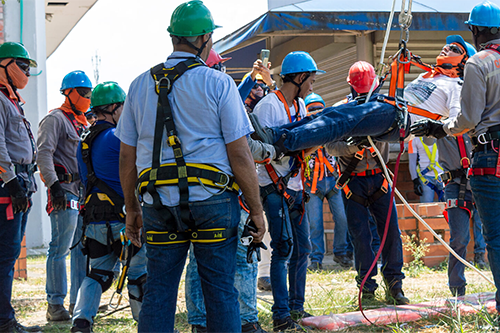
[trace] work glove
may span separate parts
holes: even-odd
[[[8,190],[11,197],[13,209],[14,214],[21,212],[27,212],[29,205],[29,199],[25,190],[21,186],[17,178],[13,178],[12,180],[5,184],[5,186]]]
[[[437,139],[441,139],[447,135],[443,128],[443,123],[429,119],[425,119],[415,122],[410,128],[410,133],[418,137],[421,136],[431,136]]]
[[[241,237],[240,241],[241,241],[243,245],[248,246],[247,253],[247,263],[252,264],[253,262],[253,253],[255,252],[257,257],[257,261],[261,262],[261,258],[260,249],[268,250],[265,244],[261,242],[259,243],[252,242],[253,240],[253,236],[251,236],[250,231],[257,232],[257,229],[254,222],[250,218],[245,225]]]
[[[420,179],[419,178],[415,178],[414,180],[413,178],[414,188],[414,193],[419,196],[422,196],[423,194],[423,185]]]
[[[348,137],[346,141],[348,146],[355,146],[360,150],[371,146],[369,142],[367,137]]]
[[[282,159],[288,153],[288,149],[284,146],[284,142],[286,138],[286,134],[282,134],[279,140],[274,143],[273,146],[275,149],[275,156],[274,161],[278,161]]]
[[[66,194],[60,183],[57,180],[50,188],[50,193],[52,206],[54,210],[65,210],[67,207],[67,201]]]

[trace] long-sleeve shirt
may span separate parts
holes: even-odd
[[[341,171],[344,172],[350,162],[354,157],[355,153],[359,151],[358,147],[354,145],[349,145],[343,141],[338,141],[336,142],[328,143],[325,147],[330,155],[338,157],[338,161]],[[358,173],[379,168],[381,167],[378,162],[377,158],[371,156],[369,149],[368,148],[364,150],[363,158],[357,165],[353,172]],[[389,144],[385,142],[375,142],[376,146],[380,152],[383,158],[385,163],[387,163],[389,159]]]
[[[16,177],[14,164],[29,164],[34,162],[33,160],[34,149],[36,149],[32,143],[28,129],[29,123],[26,118],[9,98],[0,92],[0,177],[6,183],[10,181]],[[19,174],[23,179],[27,181],[28,187],[28,191],[32,192],[36,191],[36,184],[33,178],[29,178],[27,172],[23,172]]]
[[[500,53],[493,50],[486,49],[479,52],[469,59],[465,65],[464,74],[464,81],[461,94],[461,109],[456,118],[451,118],[445,122],[444,129],[446,133],[451,135],[460,133],[470,130],[470,134],[474,135],[478,135],[486,132],[489,127],[500,124],[500,89],[497,88],[500,86]],[[500,44],[500,39],[488,41],[492,44]]]
[[[76,155],[78,145],[80,138],[75,126],[66,116],[63,111],[59,109],[55,109],[45,116],[41,121],[39,125],[38,136],[37,142],[39,151],[37,159],[37,163],[45,184],[48,187],[52,186],[55,182],[59,180],[55,169],[55,165],[61,165],[66,169],[66,173],[74,174],[78,173],[78,167]],[[79,192],[80,180],[69,183],[61,182],[62,188],[78,196]]]

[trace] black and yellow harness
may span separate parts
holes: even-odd
[[[189,206],[189,186],[199,185],[211,193],[210,188],[220,192],[212,194],[220,194],[226,190],[239,192],[239,188],[233,177],[213,166],[208,164],[186,163],[174,123],[172,111],[168,96],[175,81],[187,71],[200,66],[206,65],[197,58],[189,58],[168,69],[161,63],[152,68],[150,72],[155,82],[158,99],[153,148],[152,166],[140,172],[136,188],[137,194],[139,198],[147,192],[153,197],[153,207],[159,211],[167,209],[162,203],[156,188],[163,186],[178,186],[180,197],[180,220],[175,221],[174,231],[164,231],[160,232],[150,231],[146,232],[146,240],[148,244],[159,245],[166,245],[187,242],[200,242],[209,243],[222,241],[237,235],[237,227],[232,228],[198,229],[193,222]],[[163,131],[164,127],[167,134],[166,144],[173,149],[175,162],[171,163],[161,164],[160,160],[163,138]],[[184,225],[188,226],[187,230]]]

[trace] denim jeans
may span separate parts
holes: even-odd
[[[234,281],[238,238],[235,236],[221,242],[211,243],[193,242],[194,253],[197,262],[207,315],[207,331],[212,332],[241,332],[241,325],[239,312],[238,293],[234,286]],[[190,242],[166,245],[158,245],[146,244],[148,262],[147,267],[148,274],[138,328],[138,332],[173,332],[174,326],[178,288],[190,245]],[[196,226],[201,229],[237,227],[240,220],[240,208],[237,193],[227,191],[220,195],[211,197],[207,200],[189,203],[192,219]],[[180,217],[180,207],[167,207],[161,212],[149,206],[143,206],[143,215],[144,231],[171,231],[175,229],[175,219]]]
[[[8,204],[0,204],[0,240],[1,244],[0,251],[0,327],[15,318],[15,312],[11,304],[12,288],[14,272],[14,266],[16,261],[19,256],[21,249],[21,243],[24,236],[29,210],[25,213],[22,212],[15,214],[13,220],[7,220],[7,210]],[[0,192],[0,198],[10,198],[9,192],[1,181]],[[25,182],[18,176],[18,180],[25,191],[26,189]]]
[[[333,176],[329,177],[324,177],[323,180],[317,182],[317,189],[315,193],[311,193],[311,187],[306,185],[305,189],[310,195],[309,202],[306,203],[306,212],[310,227],[310,238],[312,250],[309,257],[312,262],[322,263],[325,251],[323,216],[323,199],[327,198],[330,210],[332,214],[335,223],[334,230],[333,253],[336,255],[346,255],[347,251],[347,220],[341,193],[336,187],[336,178]]]
[[[269,226],[269,230],[271,237],[271,246],[272,250],[271,259],[271,280],[274,303],[272,307],[273,315],[273,319],[283,319],[290,315],[290,310],[303,310],[303,306],[305,299],[305,289],[307,269],[307,262],[311,249],[309,237],[309,224],[306,213],[302,217],[299,213],[302,202],[302,192],[293,191],[288,189],[287,191],[295,200],[294,206],[289,210],[282,196],[275,191],[267,195],[263,201],[264,208]],[[287,265],[288,269],[289,290],[287,290]]]
[[[67,292],[67,281],[66,258],[70,252],[70,248],[80,240],[82,232],[83,221],[77,210],[67,208],[66,210],[55,210],[50,214],[51,228],[51,238],[47,255],[46,270],[47,274],[46,285],[47,300],[49,304],[56,305],[63,305]],[[81,243],[71,251],[71,263],[70,276],[71,280],[70,297],[70,303],[75,305],[77,296],[78,290],[86,274],[86,258],[81,252],[82,247]],[[67,200],[78,200],[78,196],[66,191]]]
[[[420,203],[427,203],[434,202],[434,198],[436,193],[436,191],[431,188],[428,184],[423,184],[423,194],[420,198]],[[438,202],[439,200],[444,198],[439,198],[440,194],[442,197],[443,193],[443,184],[440,180],[435,178],[434,175],[430,175],[434,173],[431,171],[429,175],[425,175],[424,178],[437,189],[439,193],[437,193],[438,198]]]
[[[471,176],[470,183],[477,210],[483,225],[483,234],[488,252],[488,259],[495,284],[497,288],[496,295],[496,308],[500,313],[500,223],[500,178],[493,175],[486,175],[482,176]],[[495,168],[497,163],[498,153],[492,151],[487,152],[478,152],[473,155],[472,168]]]
[[[357,105],[357,101],[352,102],[335,107],[331,107],[325,108],[322,112],[312,116],[306,117],[300,121],[287,124],[277,127],[272,127],[273,137],[273,142],[278,141],[282,134],[286,134],[286,138],[284,142],[285,147],[290,151],[297,151],[316,146],[324,146],[326,143],[336,141],[352,136],[371,136],[378,141],[396,142],[399,136],[399,131],[396,129],[386,133],[393,125],[397,115],[397,109],[388,103],[376,101],[378,95],[374,95],[368,103]],[[407,135],[410,122],[408,116],[407,127]]]
[[[466,259],[467,250],[467,246],[470,240],[469,222],[470,218],[469,212],[459,207],[456,207],[447,209],[448,215],[448,220],[450,231],[450,247],[461,257]],[[466,286],[466,279],[464,273],[465,266],[451,254],[449,255],[448,272],[448,284],[450,289],[453,293],[464,294]],[[454,182],[450,182],[445,188],[445,196],[446,200],[453,199],[457,199],[459,194],[460,185]],[[472,201],[472,192],[467,190],[465,194],[465,200]],[[479,218],[476,210],[472,210],[474,220],[479,220]]]
[[[87,276],[84,279],[79,289],[73,317],[73,322],[77,319],[83,319],[92,323],[95,316],[98,310],[102,293],[101,285],[95,280]],[[128,280],[135,280],[146,274],[146,265],[147,263],[145,246],[143,246],[131,259],[127,275]],[[113,272],[113,270],[119,261],[119,257],[114,253],[110,253],[102,257],[90,259],[90,264],[92,269],[96,269]],[[88,224],[86,231],[86,237],[99,241],[102,244],[107,245],[107,235],[108,227],[104,224]],[[141,303],[128,297],[129,299],[133,317],[137,322],[141,307]],[[114,240],[120,240],[120,230],[124,227],[124,223],[113,223],[111,226]],[[127,284],[128,292],[137,298],[141,296],[140,286]],[[114,301],[116,302],[118,295],[115,295]],[[124,260],[120,263],[125,264]]]
[[[404,275],[401,270],[403,265],[402,245],[395,202],[390,200],[390,187],[389,191],[368,207],[366,207],[350,199],[346,200],[346,213],[348,220],[348,226],[354,249],[355,267],[357,271],[356,281],[359,287],[363,279],[366,275],[375,257],[375,254],[372,249],[372,236],[369,219],[370,211],[375,220],[379,237],[382,238],[389,209],[392,209],[391,217],[388,230],[387,238],[381,254],[382,258],[382,273],[390,288],[401,288]],[[383,183],[384,177],[380,174],[364,177],[353,177],[348,184],[351,191],[355,194],[364,198],[370,197],[380,189]],[[364,286],[364,290],[374,291],[378,286],[373,278],[377,273],[376,265],[371,272]]]
[[[478,210],[474,208],[473,215],[472,220],[473,218],[473,224],[474,246],[474,254],[485,254],[486,244],[483,235],[483,225],[481,220],[477,211]]]
[[[238,241],[236,264],[235,287],[239,293],[238,299],[240,308],[241,325],[258,322],[257,297],[256,291],[257,287],[257,273],[258,267],[256,255],[254,253],[254,262],[251,264],[247,263],[246,257],[248,247]],[[206,314],[200,278],[197,269],[197,263],[193,252],[193,248],[191,245],[189,257],[189,261],[186,271],[185,283],[186,305],[188,313],[188,323],[192,325],[200,325],[206,327]],[[248,214],[243,210],[241,210],[241,217],[239,225],[238,239],[240,239]]]

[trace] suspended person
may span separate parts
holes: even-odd
[[[306,191],[309,195],[309,200],[305,206],[310,226],[311,255],[309,255],[310,263],[308,269],[313,270],[323,270],[322,263],[325,251],[323,215],[323,202],[326,197],[335,225],[334,229],[333,250],[334,256],[333,260],[338,263],[344,268],[350,268],[353,264],[348,252],[347,229],[347,221],[341,191],[335,186],[338,177],[337,164],[334,158],[328,154],[324,148],[319,148],[316,152],[306,158],[304,174]],[[315,93],[311,93],[304,100],[307,110],[308,115],[314,114],[322,111],[325,107],[325,103],[321,96]]]
[[[402,288],[402,282],[404,275],[402,271],[403,263],[402,245],[395,202],[391,200],[390,187],[382,171],[382,163],[387,163],[389,156],[389,144],[384,142],[375,143],[382,156],[375,156],[375,152],[366,139],[352,138],[344,142],[338,141],[326,145],[327,152],[332,155],[338,157],[341,174],[337,181],[337,187],[342,188],[346,201],[345,211],[347,216],[347,224],[354,250],[354,265],[357,272],[356,281],[359,289],[368,272],[376,254],[372,250],[372,235],[369,218],[371,213],[375,221],[379,238],[383,238],[387,215],[391,209],[391,216],[387,233],[387,238],[382,250],[382,266],[381,270],[387,289],[386,299],[390,304],[403,305],[409,303],[409,299],[405,297]],[[352,65],[349,71],[348,82],[354,90],[359,100],[365,98],[376,76],[372,65],[362,60]],[[377,274],[376,266],[371,271],[363,287],[362,294],[362,300],[374,299],[378,285],[373,277]]]
[[[251,258],[252,262],[250,264],[247,259],[248,251],[248,246],[243,244],[243,242],[238,242],[237,251],[235,281],[234,285],[239,294],[238,299],[240,309],[241,329],[242,333],[267,333],[260,327],[258,316],[256,288],[257,284],[257,279],[258,261],[255,253]],[[207,332],[207,324],[206,313],[200,277],[198,273],[197,263],[192,246],[190,246],[189,261],[186,270],[185,280],[187,317],[193,333],[203,333]],[[206,63],[209,67],[220,71],[225,72],[223,62],[232,58],[223,58],[212,48]],[[241,238],[248,215],[249,214],[242,208],[240,222],[238,228],[238,238]],[[261,151],[254,152],[251,145],[250,147],[254,159],[261,159]],[[261,142],[255,142],[260,146],[267,147],[274,151],[272,145],[265,144]],[[259,251],[262,257],[263,251]],[[268,154],[273,154],[273,152],[268,152]]]
[[[87,75],[82,71],[74,71],[67,74],[63,79],[60,91],[65,97],[64,103],[58,108],[50,111],[40,122],[38,133],[38,152],[37,163],[43,180],[48,189],[48,202],[46,208],[51,220],[51,238],[48,251],[46,269],[47,273],[46,288],[48,306],[45,318],[50,321],[62,321],[70,319],[76,300],[78,290],[85,276],[86,259],[81,251],[82,245],[73,246],[80,240],[82,231],[82,219],[79,213],[80,187],[81,185],[76,156],[80,136],[88,125],[85,112],[89,109],[92,85]],[[66,259],[71,249],[71,268],[70,311],[66,310],[63,304],[67,293],[67,278]]]
[[[302,330],[297,321],[311,315],[304,310],[307,263],[311,248],[309,237],[309,223],[304,211],[304,194],[297,158],[285,157],[278,163],[274,162],[258,166],[259,183],[261,196],[270,230],[272,251],[271,260],[271,281],[274,303],[272,307],[273,315],[273,328],[275,332],[289,330]],[[277,126],[298,121],[306,116],[306,109],[302,99],[311,92],[317,73],[325,73],[318,69],[314,60],[307,52],[298,51],[287,54],[282,63],[281,72],[283,83],[281,88],[269,94],[258,103],[251,116],[259,119],[260,123],[266,126]],[[289,289],[287,285],[287,274],[289,282]]]
[[[0,110],[0,184],[0,241],[2,245],[0,252],[0,332],[14,333],[41,332],[41,328],[37,326],[31,327],[25,327],[18,322],[15,316],[15,311],[11,303],[14,266],[21,250],[21,243],[24,236],[29,212],[32,204],[31,196],[37,189],[34,174],[36,170],[35,162],[37,151],[31,127],[20,104],[24,102],[18,91],[25,88],[29,80],[31,67],[37,67],[36,61],[31,58],[28,51],[22,44],[13,42],[6,42],[0,45]]]
[[[73,326],[70,332],[92,332],[93,319],[97,314],[102,293],[111,287],[115,274],[113,270],[119,259],[127,269],[128,287],[128,297],[134,320],[138,321],[143,295],[143,287],[146,280],[146,255],[145,247],[137,248],[124,242],[123,236],[125,217],[123,213],[123,195],[119,175],[119,164],[120,142],[115,135],[116,125],[121,115],[126,95],[122,88],[115,82],[104,82],[96,86],[91,95],[92,111],[97,117],[97,122],[83,134],[83,140],[79,145],[77,153],[78,163],[82,182],[85,187],[85,208],[82,213],[85,229],[84,240],[85,250],[90,258],[89,262],[90,268],[79,290],[73,317]]]
[[[253,130],[233,81],[228,75],[205,66],[212,44],[212,33],[217,28],[207,7],[200,1],[189,1],[178,6],[172,14],[168,31],[171,35],[174,51],[167,60],[142,74],[131,84],[116,134],[121,139],[120,158],[120,177],[125,199],[127,235],[134,245],[141,247],[141,231],[144,222],[148,263],[148,274],[138,328],[139,332],[173,332],[178,288],[189,248],[192,241],[200,275],[207,316],[207,332],[241,332],[237,290],[234,286],[237,244],[237,227],[240,220],[238,189],[242,190],[250,211],[250,217],[256,226],[257,232],[251,233],[255,242],[260,242],[265,230],[262,207],[259,198],[255,168],[246,138]],[[135,195],[136,187],[143,202],[142,209]],[[163,136],[164,123],[168,130]],[[155,87],[155,81],[161,82]]]
[[[436,144],[434,143],[427,145],[422,138],[411,139],[408,145],[409,161],[409,169],[412,180],[414,184],[414,193],[418,196],[420,196],[420,203],[426,203],[433,202],[436,194],[439,201],[444,201],[443,183],[440,176],[444,171],[438,162],[439,158],[439,150]]]

